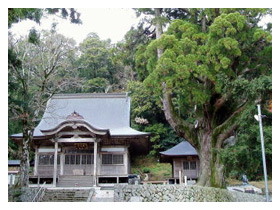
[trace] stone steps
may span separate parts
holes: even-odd
[[[57,187],[92,187],[93,185],[93,177],[91,176],[61,176],[60,175],[59,180],[57,184]]]
[[[85,189],[46,189],[45,194],[41,202],[86,202],[89,196],[90,190],[90,189],[87,190]]]
[[[111,198],[93,198],[95,199],[91,202],[114,202],[114,198],[113,197]]]
[[[92,202],[114,202],[114,190],[108,190],[108,189],[106,190],[101,188],[99,189],[95,189],[95,192],[93,197]]]

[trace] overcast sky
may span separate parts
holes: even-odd
[[[82,42],[90,32],[95,32],[103,40],[107,39],[111,39],[112,43],[115,43],[122,40],[127,31],[133,26],[137,26],[140,18],[137,18],[134,10],[130,8],[123,8],[125,9],[117,8],[96,8],[92,9],[87,8],[83,9],[77,9],[81,14],[80,18],[83,23],[78,25],[79,24],[72,24],[69,20],[65,20],[53,15],[47,18],[43,18],[40,25],[36,24],[34,21],[26,20],[12,26],[11,31],[18,36],[22,35],[23,36],[27,35],[29,30],[33,27],[39,30],[44,29],[50,30],[53,22],[58,22],[57,29],[58,32],[68,37],[74,38],[78,44],[79,43]]]
[[[127,31],[133,26],[137,26],[140,18],[136,18],[136,15],[134,10],[130,8],[86,8],[82,9],[80,8],[76,10],[81,13],[80,17],[83,23],[78,25],[79,24],[73,24],[68,20],[62,19],[54,15],[42,18],[40,26],[33,21],[27,20],[13,25],[11,30],[15,35],[20,36],[24,36],[28,34],[29,30],[33,27],[39,30],[42,29],[50,30],[53,22],[58,22],[57,31],[67,37],[73,38],[78,44],[84,40],[89,33],[93,32],[97,33],[101,40],[111,39],[112,44],[122,40]],[[271,21],[271,16],[264,19],[264,22]]]

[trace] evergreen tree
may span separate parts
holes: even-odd
[[[148,75],[144,82],[149,88],[153,89],[155,95],[161,100],[166,119],[178,135],[188,140],[198,150],[201,166],[199,184],[203,185],[220,187],[224,186],[224,169],[219,152],[220,152],[224,141],[238,128],[240,117],[245,110],[254,105],[256,100],[264,103],[271,92],[271,48],[271,32],[263,29],[257,25],[259,18],[271,11],[266,9],[243,9],[229,10],[225,9],[215,10],[200,9],[195,14],[194,22],[199,20],[200,24],[194,24],[193,21],[174,20],[166,32],[159,39],[152,41],[141,56],[147,60],[142,65]]]

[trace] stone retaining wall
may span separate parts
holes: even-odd
[[[264,202],[266,197],[258,195],[237,192],[231,192],[225,189],[221,189],[206,187],[194,186],[172,185],[115,185],[114,190],[114,202],[128,202],[132,201],[145,202]]]
[[[40,188],[31,188],[27,187],[21,188],[9,187],[8,190],[8,195],[9,193],[8,200],[10,202],[31,202],[32,200],[35,196],[39,189]]]

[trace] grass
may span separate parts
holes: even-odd
[[[171,164],[167,163],[159,163],[158,159],[154,157],[146,156],[139,156],[132,161],[131,166],[131,172],[135,174],[139,174],[143,180],[144,176],[143,174],[145,171],[149,171],[149,180],[152,181],[163,181],[167,178],[172,176],[172,168]]]
[[[250,184],[256,187],[261,189],[265,189],[265,182],[263,181],[249,181],[249,185]],[[227,179],[228,186],[229,185],[241,185],[242,183],[242,181],[234,179]],[[268,180],[268,184],[269,192],[272,192],[272,180]]]

